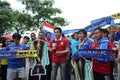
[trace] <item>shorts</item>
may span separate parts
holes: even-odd
[[[12,80],[16,78],[18,72],[18,78],[25,78],[26,77],[25,68],[23,67],[21,68],[17,68],[13,69],[9,68],[7,70],[7,80]]]

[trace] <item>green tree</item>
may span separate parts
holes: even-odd
[[[12,16],[11,18],[12,10],[10,7],[10,4],[8,2],[4,2],[0,1],[0,35],[4,35],[2,34],[11,29],[12,25],[11,26],[12,20]]]
[[[31,28],[34,29],[33,25],[34,25],[33,17],[29,14],[22,12],[16,11],[11,8],[9,3],[7,2],[0,1],[0,36],[4,34],[5,32],[9,33],[7,32],[14,32],[21,33],[26,30],[30,30]]]
[[[61,9],[57,8],[53,8],[54,1],[52,0],[19,0],[17,1],[21,1],[23,5],[24,3],[26,6],[26,10],[28,11],[32,11],[32,12],[34,15],[33,19],[37,27],[40,26],[40,23],[47,22],[53,25],[54,26],[64,26],[68,25],[68,23],[65,19],[61,17],[57,17],[57,15],[62,13]]]
[[[12,23],[14,27],[14,29],[15,29],[17,33],[23,33],[23,31],[27,30],[31,30],[30,29],[35,27],[33,27],[33,23],[34,23],[32,19],[33,19],[30,14],[24,13],[22,13],[18,11],[14,11],[13,14],[12,19]]]

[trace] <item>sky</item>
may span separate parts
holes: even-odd
[[[57,16],[65,17],[64,18],[69,22],[71,23],[69,25],[64,28],[66,29],[74,29],[83,28],[89,25],[91,20],[97,19],[103,17],[111,15],[115,13],[116,13],[120,12],[120,0],[55,0],[54,8],[55,7],[59,8],[61,9],[63,13]],[[5,0],[11,3],[11,7],[14,9],[16,9],[20,10],[24,9],[25,5],[24,7],[20,2],[17,2],[17,0]]]

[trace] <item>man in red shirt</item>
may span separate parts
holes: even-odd
[[[54,29],[54,33],[56,37],[55,39],[51,41],[50,46],[51,47],[50,51],[52,54],[52,69],[51,76],[51,80],[56,80],[57,73],[58,69],[58,67],[60,67],[61,79],[61,80],[65,80],[65,76],[66,70],[65,71],[66,67],[67,57],[68,50],[69,52],[68,44],[68,40],[66,38],[62,37],[62,32],[61,28],[57,27],[55,28]]]
[[[110,61],[104,62],[99,61],[97,58],[94,58],[93,61],[93,68],[94,80],[104,80],[106,79],[104,78],[109,76],[111,72],[111,68]],[[114,49],[114,45],[107,39],[107,40],[103,37],[102,30],[103,29],[98,28],[96,29],[95,29],[93,34],[95,39],[95,40],[92,44],[91,48],[94,49],[104,49],[113,50]],[[105,46],[102,46],[103,45]]]

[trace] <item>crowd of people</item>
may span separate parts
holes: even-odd
[[[48,49],[49,59],[50,64],[45,66],[46,71],[46,75],[41,75],[40,79],[38,75],[31,76],[31,70],[33,66],[32,64],[30,63],[29,68],[29,74],[28,78],[27,78],[25,70],[26,68],[26,58],[17,58],[3,59],[0,61],[1,63],[1,76],[2,80],[17,80],[18,78],[21,80],[58,80],[56,79],[58,70],[59,67],[60,69],[61,80],[72,80],[71,78],[71,74],[75,75],[75,73],[74,69],[71,64],[71,60],[74,60],[73,53],[72,53],[76,48],[77,50],[84,49],[100,49],[113,50],[115,51],[112,56],[115,58],[115,61],[109,61],[109,60],[105,62],[100,62],[98,58],[85,58],[88,60],[92,62],[93,64],[93,74],[94,80],[105,80],[107,75],[107,79],[110,80],[115,80],[113,73],[114,72],[113,70],[116,64],[120,62],[120,54],[118,53],[120,49],[113,44],[113,41],[120,41],[120,27],[118,30],[113,36],[112,34],[112,41],[109,31],[106,29],[96,28],[91,35],[88,35],[87,31],[83,29],[81,29],[77,32],[70,36],[66,36],[62,33],[62,29],[58,27],[55,27],[54,30],[55,39],[51,39],[51,33],[49,32],[48,31],[45,35],[42,30],[41,32],[40,30],[39,34],[33,33],[30,34],[30,39],[28,36],[24,36],[23,40],[20,43],[21,35],[17,33],[16,33],[12,35],[13,39],[11,42],[8,38],[3,38],[1,42],[2,42],[2,50],[4,51],[8,51],[27,50],[35,50],[31,46],[35,45],[36,46],[35,48],[36,50],[40,50],[40,53],[42,53],[42,48],[44,43],[47,43],[47,47],[46,48]],[[82,75],[81,80],[85,80],[84,67],[84,59],[81,58],[77,60],[76,61],[79,67],[79,71],[83,72],[82,73]],[[69,39],[75,40],[77,42],[76,47],[70,47],[75,43],[71,43],[71,42]],[[39,57],[40,58],[36,58],[36,62],[39,63],[41,63],[40,59],[42,58],[40,54]],[[31,62],[35,58],[29,58],[29,62]],[[76,80],[78,79],[73,79]],[[37,36],[38,34],[38,38]]]

